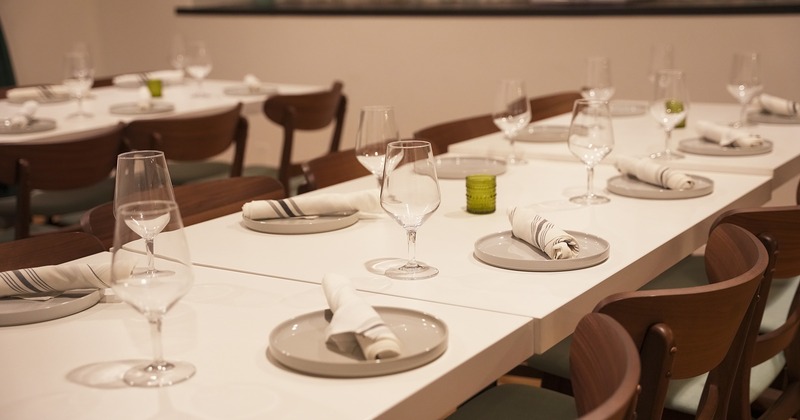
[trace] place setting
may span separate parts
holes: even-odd
[[[654,199],[682,199],[698,197],[713,193],[714,184],[711,179],[697,175],[687,174],[671,168],[657,160],[646,157],[617,156],[615,165],[621,174],[610,178],[607,182],[607,190],[612,193],[633,198]]]
[[[329,308],[304,314],[282,322],[271,331],[266,356],[281,365],[296,371],[318,376],[333,377],[369,377],[391,374],[417,368],[436,360],[446,351],[448,344],[448,329],[445,323],[434,315],[410,309],[395,307],[373,307],[360,296],[347,277],[332,272],[323,276],[322,287]]]
[[[754,109],[748,113],[747,119],[750,122],[772,124],[800,124],[800,103],[796,101],[762,93],[752,101],[755,105]]]
[[[263,83],[254,74],[246,74],[243,79],[242,84],[226,87],[222,90],[225,94],[233,96],[252,96],[271,95],[277,93],[277,86]]]
[[[9,89],[6,93],[6,98],[9,103],[16,104],[23,104],[28,101],[35,101],[40,104],[46,104],[68,102],[71,98],[70,91],[67,86],[60,84],[45,84],[36,86],[22,87]]]
[[[137,101],[127,102],[111,105],[109,110],[112,114],[127,115],[141,115],[165,113],[174,111],[175,107],[172,103],[167,102],[160,99],[160,88],[158,91],[158,96],[154,95],[150,86],[140,86],[137,91]]]
[[[679,141],[679,150],[687,153],[712,156],[748,156],[768,153],[772,151],[773,143],[752,132],[745,128],[734,127],[730,125],[701,120],[695,124],[695,128],[700,136]]]
[[[51,130],[55,129],[57,124],[54,119],[34,117],[38,107],[38,102],[30,100],[24,103],[19,110],[12,116],[0,119],[0,134],[26,134]]]

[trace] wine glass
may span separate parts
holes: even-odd
[[[199,97],[209,96],[203,89],[202,85],[203,81],[212,69],[212,63],[211,58],[205,43],[197,41],[189,44],[187,54],[185,58],[185,69],[188,75],[196,81],[198,87],[196,93],[192,96]]]
[[[736,127],[743,127],[748,125],[747,118],[747,107],[751,100],[762,91],[763,85],[760,77],[759,62],[759,57],[758,53],[752,52],[740,52],[734,54],[732,64],[730,77],[727,86],[728,92],[736,98],[741,105],[740,117],[738,122],[731,124]]]
[[[388,143],[399,140],[399,133],[395,119],[393,106],[376,105],[374,106],[366,106],[361,109],[360,118],[356,139],[355,151],[358,161],[377,178],[379,185],[382,184],[383,170],[386,151]]]
[[[648,79],[651,84],[655,83],[656,78],[658,71],[665,69],[670,69],[674,68],[674,47],[670,44],[656,44],[651,47],[650,58],[650,65],[648,75]]]
[[[161,335],[163,317],[192,286],[193,276],[188,247],[178,207],[175,201],[161,200],[145,200],[124,203],[117,208],[114,241],[112,253],[112,289],[117,296],[145,316],[149,323],[154,354],[152,361],[135,366],[124,373],[123,379],[128,385],[143,387],[161,387],[179,383],[193,376],[196,370],[192,363],[164,360]],[[151,247],[140,238],[157,233],[158,254],[153,256]]]
[[[415,253],[417,230],[441,204],[440,192],[431,144],[427,141],[411,139],[392,142],[388,144],[387,149],[380,198],[382,208],[406,230],[408,243],[408,261],[403,265],[387,269],[385,275],[394,279],[412,280],[429,278],[438,274],[438,269],[417,261]]]
[[[571,202],[587,205],[606,203],[610,198],[594,194],[593,183],[594,167],[606,156],[612,151],[614,144],[614,138],[610,111],[608,101],[592,99],[580,99],[575,101],[569,131],[568,144],[569,150],[585,164],[587,171],[587,190],[584,195],[569,198]]]
[[[523,129],[530,123],[531,117],[531,110],[524,82],[520,80],[510,79],[506,79],[501,81],[496,93],[492,114],[494,124],[503,132],[511,147],[511,152],[507,159],[507,164],[522,164],[527,162],[522,157],[518,155],[515,146],[515,138],[518,132]]]
[[[650,158],[667,160],[683,158],[682,155],[670,149],[671,134],[676,125],[685,119],[690,107],[685,74],[679,70],[667,69],[658,71],[654,87],[653,99],[650,105],[650,112],[665,132],[665,150],[651,154]]]
[[[612,83],[610,64],[610,60],[606,57],[589,57],[587,60],[587,66],[584,84],[581,89],[581,94],[584,99],[610,100],[614,93],[615,89]]]
[[[81,117],[90,117],[93,115],[83,109],[83,100],[87,95],[91,88],[94,82],[94,69],[88,48],[84,44],[80,44],[72,50],[66,53],[64,59],[64,76],[63,83],[73,97],[77,100],[78,110],[68,116],[68,118]]]

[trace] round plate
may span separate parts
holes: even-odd
[[[578,241],[580,248],[577,258],[552,260],[542,251],[514,236],[510,230],[485,236],[476,241],[474,253],[478,259],[490,265],[509,269],[525,271],[538,271],[545,272],[574,270],[593,266],[603,262],[608,258],[610,247],[608,242],[594,235],[576,231],[565,231]]]
[[[641,181],[635,178],[624,175],[620,175],[609,179],[607,186],[608,191],[616,194],[635,198],[656,199],[682,199],[699,197],[710,194],[713,190],[713,181],[709,178],[693,175],[688,175],[695,180],[694,188],[681,190],[672,190]]]
[[[26,134],[51,130],[56,128],[56,121],[52,119],[45,119],[37,118],[32,121],[26,126],[22,127],[0,124],[0,134]]]
[[[356,349],[353,354],[343,354],[325,343],[325,328],[329,325],[324,310],[310,313],[286,321],[277,326],[270,334],[268,353],[280,363],[292,369],[316,375],[335,377],[364,377],[384,375],[408,370],[422,366],[436,359],[446,350],[448,342],[448,331],[444,322],[429,314],[408,309],[389,307],[375,307],[376,311],[399,339],[401,347],[401,355],[394,358],[378,360],[366,360],[360,350]]]
[[[610,101],[609,105],[611,116],[634,116],[641,115],[647,112],[648,106],[647,102],[642,101],[620,100]]]
[[[515,141],[532,142],[565,142],[568,140],[569,126],[555,125],[529,125],[519,133],[514,139]]]
[[[702,155],[721,156],[746,156],[763,154],[771,152],[773,147],[773,143],[766,139],[761,145],[750,147],[726,146],[722,146],[717,143],[700,138],[693,138],[684,140],[679,143],[679,150],[689,153]]]
[[[79,295],[76,290],[72,293],[68,292],[45,301],[41,301],[12,297],[0,298],[0,326],[5,326],[29,324],[60,318],[80,312],[96,304],[102,296],[100,290],[93,290],[89,292],[83,291]]]
[[[154,114],[159,113],[169,112],[174,110],[174,105],[166,102],[154,101],[149,108],[143,109],[136,102],[116,104],[110,107],[110,112],[115,114],[132,115]]]
[[[241,85],[239,86],[234,86],[228,87],[223,90],[225,94],[237,96],[251,96],[268,95],[273,94],[277,92],[277,88],[273,86],[260,86],[255,89],[252,89],[248,86]]]
[[[800,115],[790,116],[779,115],[762,112],[758,111],[747,114],[748,121],[759,123],[778,124],[800,124]]]
[[[499,175],[506,172],[506,161],[499,159],[484,157],[454,156],[450,157],[441,157],[436,159],[437,175],[439,179],[463,179],[470,175]]]
[[[357,212],[338,215],[310,216],[288,218],[268,219],[256,220],[244,217],[242,218],[244,226],[252,230],[266,233],[279,234],[305,234],[325,232],[341,229],[352,225],[359,220]]]

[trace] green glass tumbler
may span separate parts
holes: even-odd
[[[162,96],[162,80],[158,79],[147,79],[147,86],[153,98],[157,98]]]
[[[466,188],[467,212],[475,214],[486,214],[493,213],[496,209],[496,177],[493,175],[470,175],[466,177]]]

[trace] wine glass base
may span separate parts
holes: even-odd
[[[192,377],[196,372],[195,366],[187,362],[165,362],[159,364],[151,363],[136,366],[126,372],[123,376],[123,381],[130,386],[143,387],[161,387],[170,386],[184,381]]]
[[[85,111],[78,111],[67,116],[68,119],[77,118],[90,118],[94,116],[93,114]]]
[[[651,159],[660,160],[675,160],[682,159],[685,157],[683,154],[669,150],[665,150],[660,152],[654,153],[649,156]]]
[[[390,278],[400,280],[418,280],[431,278],[435,276],[439,273],[439,270],[434,267],[429,266],[423,263],[418,262],[415,264],[411,264],[407,263],[401,266],[390,268],[385,271],[383,274]]]
[[[756,126],[759,124],[748,121],[743,122],[741,121],[735,121],[737,122],[732,122],[727,125],[733,128],[746,128],[750,127],[751,128]]]
[[[591,194],[586,194],[586,195],[571,197],[569,200],[570,202],[583,205],[591,205],[607,203],[611,200],[608,197],[599,195]]]

